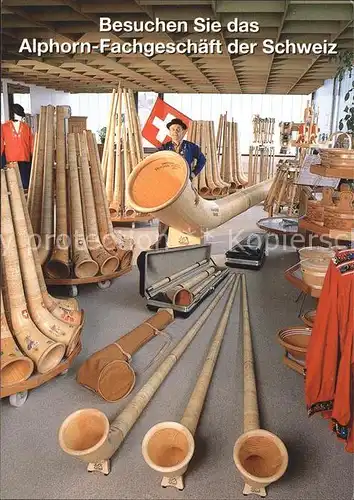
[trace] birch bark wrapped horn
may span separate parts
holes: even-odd
[[[130,176],[128,182],[128,192],[131,206],[137,211],[143,213],[153,213],[156,217],[169,226],[186,233],[191,233],[196,236],[202,236],[204,231],[218,227],[232,218],[264,200],[269,189],[272,181],[268,180],[216,201],[205,200],[194,191],[189,180],[188,165],[180,155],[171,151],[161,151],[151,155],[138,164]]]
[[[34,364],[32,360],[26,356],[24,356],[18,347],[9,328],[4,309],[2,290],[0,291],[1,311],[1,364],[0,368],[1,372],[1,387],[7,387],[27,380],[31,375],[34,369]]]
[[[56,367],[61,361],[65,353],[65,344],[48,339],[40,330],[33,321],[29,313],[22,281],[21,269],[11,211],[7,188],[5,171],[1,169],[1,210],[2,232],[2,269],[10,312],[9,319],[12,331],[23,353],[33,360],[39,373],[46,373]],[[36,275],[32,275],[32,282],[36,279]]]
[[[51,256],[45,267],[47,275],[52,278],[68,278],[70,275],[69,252],[68,223],[67,191],[66,186],[66,158],[65,135],[65,122],[66,108],[63,106],[57,106],[56,113],[56,180],[55,184],[56,188],[56,242]]]
[[[19,188],[17,175],[15,171],[16,167],[6,169],[7,184],[10,194],[10,202],[20,264],[23,285],[24,287],[29,312],[34,322],[44,335],[52,340],[64,343],[67,347],[68,356],[74,349],[78,343],[82,327],[66,323],[53,316],[46,307],[41,292],[36,271],[36,267],[28,234],[26,221]]]
[[[82,211],[82,205],[80,191],[77,160],[75,138],[75,134],[71,133],[68,136],[68,150],[69,158],[70,180],[70,191],[72,234],[73,257],[72,258],[75,269],[75,275],[80,278],[94,277],[98,272],[99,268],[97,263],[92,258],[88,250],[85,238],[84,225]]]
[[[94,470],[109,474],[109,460],[116,452],[135,423],[173,367],[177,362],[209,317],[226,291],[232,280],[231,275],[219,290],[198,319],[171,352],[167,356],[149,379],[126,406],[124,410],[110,424],[105,414],[98,410],[90,408],[76,411],[66,418],[59,429],[59,443],[64,452],[89,464],[88,471]]]
[[[234,446],[233,455],[234,462],[245,482],[244,494],[255,494],[263,497],[267,495],[265,488],[270,484],[280,479],[286,471],[288,464],[288,452],[280,438],[268,431],[260,429],[256,382],[254,370],[254,366],[247,294],[246,281],[245,275],[242,275],[242,297],[244,356],[244,432],[237,440]]]
[[[160,311],[137,327],[130,332],[124,335],[111,344],[90,356],[81,366],[78,371],[76,379],[78,383],[95,392],[105,400],[111,402],[115,402],[127,396],[134,388],[136,379],[134,370],[131,366],[132,355],[158,334],[172,322],[174,318],[173,310],[164,309]]]
[[[211,343],[203,366],[180,423],[174,422],[162,422],[155,425],[146,433],[142,442],[142,453],[145,461],[151,468],[163,475],[161,486],[174,486],[180,490],[184,488],[183,477],[194,454],[194,436],[217,360],[234,301],[239,282],[239,276],[237,276],[229,295]],[[235,275],[231,278],[235,279]]]

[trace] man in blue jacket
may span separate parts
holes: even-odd
[[[159,149],[160,151],[165,150],[173,151],[183,156],[189,166],[190,172],[189,176],[191,181],[201,172],[205,165],[206,159],[197,144],[183,139],[187,130],[187,126],[180,118],[175,118],[168,123],[167,126],[172,140],[164,144]],[[159,234],[158,241],[149,248],[156,249],[166,248],[169,229],[169,226],[159,221]]]

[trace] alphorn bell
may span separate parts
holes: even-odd
[[[180,490],[184,489],[183,477],[193,456],[195,447],[194,436],[202,410],[227,326],[239,282],[239,275],[232,287],[226,304],[219,322],[203,366],[180,423],[174,422],[162,422],[155,425],[146,433],[142,442],[142,454],[147,464],[153,469],[163,475],[161,486],[173,486]],[[234,274],[232,280],[236,279]]]
[[[1,387],[7,387],[27,380],[31,375],[34,369],[34,364],[32,360],[22,354],[15,341],[9,328],[4,309],[2,290],[0,291],[1,311],[1,372]]]
[[[1,242],[2,250],[2,271],[4,279],[4,285],[8,301],[9,313],[8,317],[12,331],[23,353],[33,360],[39,373],[46,373],[56,367],[61,361],[65,353],[65,346],[63,343],[55,342],[44,335],[34,323],[29,313],[22,281],[21,270],[9,198],[7,191],[7,185],[5,172],[2,168],[1,173],[1,206],[2,238]]]
[[[208,266],[207,268],[194,276],[181,282],[176,285],[171,289],[167,290],[166,295],[172,302],[174,304],[182,305],[191,303],[191,293],[189,289],[202,282],[216,271],[216,266]]]
[[[189,168],[183,157],[173,151],[161,151],[150,155],[136,166],[128,180],[128,192],[131,206],[137,211],[143,213],[154,213],[154,216],[169,226],[182,232],[200,236],[208,229],[214,229],[232,218],[264,200],[271,184],[271,179],[255,186],[250,187],[219,200],[213,201],[206,200],[195,193],[189,180]]]
[[[76,411],[66,418],[59,429],[59,443],[64,452],[89,464],[88,471],[98,471],[109,474],[109,460],[116,452],[135,423],[173,367],[179,359],[205,323],[231,283],[231,275],[216,294],[199,318],[170,353],[166,356],[164,360],[145,384],[136,394],[121,413],[110,424],[105,414],[98,410],[90,408]]]
[[[259,428],[259,413],[257,399],[257,392],[252,349],[252,343],[247,296],[246,279],[242,274],[242,300],[243,322],[244,362],[244,433],[237,440],[234,446],[233,455],[234,462],[245,482],[244,495],[255,494],[264,497],[266,493],[265,487],[281,478],[288,467],[288,452],[283,442],[275,435],[268,431]]]
[[[6,168],[6,173],[7,183],[10,194],[10,202],[20,264],[23,285],[27,301],[28,309],[33,321],[43,334],[50,339],[64,343],[67,347],[67,354],[71,353],[77,345],[82,327],[75,325],[65,323],[53,316],[45,306],[39,284],[31,246],[23,207],[15,168]]]

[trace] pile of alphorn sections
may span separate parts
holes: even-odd
[[[1,387],[8,387],[27,380],[35,370],[39,373],[44,374],[49,372],[59,365],[63,358],[70,355],[79,343],[83,322],[83,311],[79,310],[76,299],[58,299],[51,296],[47,290],[34,239],[26,202],[19,174],[17,163],[10,163],[7,168],[1,170],[1,217],[2,227],[1,250],[2,277],[1,292]]]
[[[268,212],[270,216],[281,213],[287,207],[287,215],[294,215],[298,210],[301,186],[296,184],[300,169],[297,161],[285,160],[286,161],[280,160],[277,166],[277,170],[272,185],[264,202],[264,210]]]
[[[127,181],[130,174],[137,164],[144,158],[144,154],[142,141],[141,128],[132,90],[119,87],[118,90],[113,89],[106,136],[104,146],[102,160],[102,172],[111,218],[127,218],[135,216],[135,210],[130,207],[126,193]]]
[[[241,172],[239,159],[237,123],[233,122],[228,122],[226,114],[220,116],[217,136],[215,137],[214,123],[211,121],[193,121],[189,127],[187,140],[198,144],[206,158],[206,164],[204,168],[197,177],[193,179],[193,184],[201,196],[205,197],[221,197],[233,193],[238,189],[246,185],[247,181]]]
[[[253,185],[268,179],[273,175],[274,169],[274,156],[275,152],[274,143],[274,138],[275,118],[262,118],[258,115],[255,115],[252,121],[253,127],[253,143],[249,149],[248,182],[249,186]]]
[[[35,139],[34,153],[28,197],[28,207],[34,233],[37,241],[39,260],[47,277],[57,280],[71,278],[89,279],[98,276],[107,276],[130,267],[132,256],[133,244],[131,240],[125,240],[114,232],[110,217],[95,136],[88,129],[79,134],[67,133],[67,119],[70,111],[67,106],[41,106],[38,129]]]

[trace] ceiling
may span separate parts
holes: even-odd
[[[336,62],[325,55],[268,55],[263,53],[262,44],[265,37],[280,43],[287,39],[296,42],[336,42],[340,50],[353,50],[353,13],[354,3],[350,0],[275,0],[241,1],[179,0],[2,0],[2,77],[23,83],[41,85],[53,89],[74,92],[108,92],[119,83],[136,91],[175,92],[180,93],[309,94],[321,86],[324,80],[333,76],[336,70]],[[101,37],[110,38],[114,42],[130,42],[134,38],[141,42],[182,42],[187,38],[197,41],[201,39],[217,39],[223,48],[236,38],[243,42],[258,42],[254,55],[229,55],[225,49],[222,55],[156,55],[150,58],[140,54],[130,55],[113,54],[109,52],[85,54],[46,54],[39,57],[18,52],[21,42],[25,38],[44,40],[52,39],[58,42],[97,42]],[[148,21],[157,17],[163,20],[187,20],[189,33],[99,33],[99,16],[106,16],[119,21],[135,20]],[[220,22],[223,28],[220,33],[193,33],[193,20],[198,17],[209,18]],[[260,29],[257,33],[229,33],[226,28],[228,22],[235,18],[241,21],[258,21]]]

